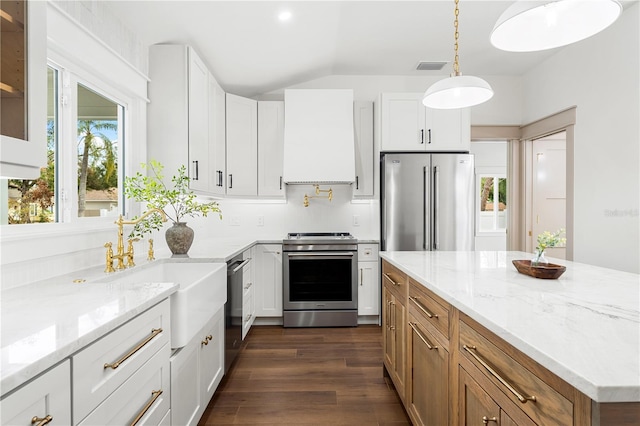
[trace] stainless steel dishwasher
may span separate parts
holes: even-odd
[[[242,302],[243,270],[244,266],[248,264],[251,259],[243,260],[242,253],[227,262],[227,301],[225,305],[225,374],[227,373],[236,356],[240,349],[242,341]]]

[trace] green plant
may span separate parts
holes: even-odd
[[[147,176],[138,171],[134,176],[124,178],[124,192],[126,197],[139,202],[145,202],[148,209],[157,208],[162,210],[173,223],[181,222],[185,216],[194,217],[201,215],[205,217],[210,213],[218,213],[222,220],[222,212],[217,202],[213,201],[205,203],[198,202],[195,193],[189,189],[190,178],[186,175],[186,167],[183,165],[178,168],[178,175],[171,178],[172,188],[167,187],[164,182],[163,165],[152,159],[148,164],[142,163],[141,168],[148,171]],[[153,230],[159,230],[163,223],[160,214],[152,214],[136,225],[129,237],[141,237]]]
[[[562,237],[565,231],[562,227],[554,233],[548,232],[550,231],[545,231],[537,236],[536,258],[540,258],[546,249],[549,248],[555,247],[566,242],[566,238]]]

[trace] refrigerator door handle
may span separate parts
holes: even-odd
[[[433,239],[433,250],[438,250],[439,240],[438,218],[439,210],[439,187],[438,189],[439,181],[439,167],[434,165],[433,190],[433,201],[434,205],[433,212],[433,233],[432,231]]]
[[[423,250],[427,250],[427,191],[427,186],[428,166],[423,166],[423,187],[422,191],[423,197],[422,203],[423,207],[423,218],[422,222],[423,226]]]

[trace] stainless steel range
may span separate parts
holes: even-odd
[[[357,239],[348,233],[290,233],[283,242],[283,323],[285,327],[316,327],[357,326]]]

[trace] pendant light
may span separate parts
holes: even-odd
[[[519,0],[506,9],[496,23],[490,37],[491,43],[498,49],[515,52],[528,52],[545,50],[570,44],[587,38],[603,30],[616,21],[622,11],[622,5],[616,0],[567,0],[541,1]]]
[[[463,76],[459,69],[458,41],[459,35],[458,28],[459,0],[455,0],[454,41],[454,57],[453,72],[450,77],[439,81],[430,86],[425,93],[422,102],[426,107],[438,109],[455,109],[468,107],[482,103],[490,99],[493,95],[493,91],[490,85],[484,80],[478,77],[472,76]]]

